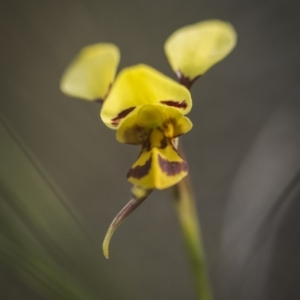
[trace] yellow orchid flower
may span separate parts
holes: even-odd
[[[195,79],[204,74],[209,69],[228,55],[236,45],[237,36],[233,27],[230,23],[219,20],[207,20],[183,27],[174,32],[167,40],[164,47],[166,55],[173,70],[176,74],[181,83],[190,88]]]
[[[209,20],[181,28],[172,34],[165,43],[165,52],[169,61],[179,80],[179,84],[151,67],[141,64],[123,69],[115,79],[116,73],[120,58],[119,50],[114,44],[101,43],[88,46],[84,48],[67,68],[61,79],[60,87],[65,94],[90,101],[99,101],[103,104],[100,116],[105,125],[116,130],[116,137],[119,142],[129,144],[141,146],[141,151],[137,159],[128,172],[127,178],[133,185],[132,191],[133,197],[130,201],[117,215],[111,224],[104,239],[103,246],[104,255],[108,258],[109,243],[114,232],[127,216],[133,212],[149,195],[153,189],[163,189],[168,188],[180,182],[188,173],[188,165],[176,150],[176,141],[179,136],[188,132],[192,127],[191,121],[185,116],[192,109],[192,100],[189,90],[195,79],[202,75],[210,68],[229,54],[236,44],[236,34],[231,24],[217,20]],[[189,201],[190,195],[184,199]],[[186,226],[189,232],[191,226]]]
[[[117,130],[116,137],[119,142],[136,145],[141,145],[142,149],[137,160],[130,169],[127,175],[128,180],[133,184],[132,192],[133,198],[117,215],[111,224],[104,239],[103,246],[104,255],[108,258],[110,240],[114,232],[127,216],[133,212],[148,196],[154,189],[165,189],[179,182],[188,172],[187,164],[176,150],[174,142],[177,137],[187,132],[192,128],[192,124],[188,118],[184,116],[191,110],[192,102],[189,90],[183,86],[147,65],[138,65],[126,68],[121,71],[112,85],[119,58],[118,50],[114,45],[97,44],[85,48],[70,65],[63,76],[61,82],[61,90],[68,95],[92,101],[102,99],[103,103],[100,115],[102,120],[109,128]],[[102,80],[101,88],[96,84]]]
[[[111,89],[111,90],[104,103],[101,112],[101,117],[104,123],[109,127],[113,129],[117,129],[117,141],[124,143],[138,145],[143,147],[138,159],[127,174],[128,180],[135,185],[140,186],[146,189],[163,189],[172,186],[182,179],[187,173],[187,164],[179,155],[173,145],[172,140],[177,137],[189,131],[192,127],[190,120],[182,115],[189,113],[192,103],[189,91],[181,85],[152,68],[145,65],[138,65],[132,67],[126,68],[121,71]]]
[[[178,153],[173,144],[172,140],[177,137],[187,132],[192,128],[192,124],[188,118],[183,116],[179,111],[172,107],[164,106],[160,104],[141,105],[134,111],[121,123],[117,133],[117,140],[122,143],[142,145],[142,150],[137,160],[129,171],[127,177],[130,182],[137,186],[141,186],[147,189],[165,189],[179,182],[183,177],[187,175],[188,169],[187,164]]]
[[[162,189],[172,186],[182,179],[187,173],[187,165],[177,152],[172,143],[173,139],[190,130],[192,126],[191,122],[184,115],[191,111],[192,103],[189,91],[183,86],[154,69],[146,65],[141,64],[123,69],[118,75],[115,82],[113,83],[120,56],[118,48],[112,44],[100,44],[85,47],[64,72],[61,82],[61,90],[68,95],[92,101],[99,100],[105,100],[101,110],[101,117],[104,123],[112,129],[117,129],[117,139],[121,142],[125,143],[142,145],[142,151],[137,161],[128,173],[128,180],[135,185],[148,189]]]

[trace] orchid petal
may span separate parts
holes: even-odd
[[[144,147],[138,158],[129,171],[127,175],[128,180],[133,184],[149,189],[165,189],[174,185],[177,183],[188,174],[188,165],[182,158],[175,149],[170,140],[168,140],[166,145],[159,147],[149,147],[151,148]]]
[[[117,129],[121,121],[132,111],[139,106],[149,104],[161,104],[175,108],[183,114],[187,114],[191,110],[192,102],[189,91],[183,86],[154,69],[146,65],[141,65],[143,64],[123,69],[118,76],[106,100],[103,105],[101,112],[101,117],[104,123],[109,127],[113,129]]]
[[[68,67],[62,77],[60,86],[63,93],[67,94],[67,95],[91,101],[104,100],[108,93],[111,85],[114,80],[120,58],[119,49],[113,44],[100,43],[88,46],[82,49],[78,55]]]
[[[164,47],[166,55],[172,68],[179,78],[179,79],[187,88],[198,77],[202,75],[209,69],[228,55],[236,45],[237,36],[233,27],[230,23],[219,20],[210,20],[183,27],[174,32],[167,40]]]

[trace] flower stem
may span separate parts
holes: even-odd
[[[187,176],[174,187],[175,206],[186,246],[191,268],[193,273],[196,286],[197,295],[199,300],[213,300],[209,279],[206,267],[204,250],[201,236],[200,227],[197,214],[194,196],[188,176]]]

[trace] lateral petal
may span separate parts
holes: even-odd
[[[111,85],[114,80],[120,58],[119,49],[114,44],[104,43],[99,43],[85,47],[80,52],[66,69],[61,80],[60,87],[64,94],[89,101],[102,100],[106,97]]]
[[[164,47],[166,55],[172,68],[181,81],[191,81],[203,74],[215,64],[225,58],[232,50],[236,46],[237,35],[233,27],[230,23],[219,20],[207,20],[191,25],[183,27],[174,32],[167,40]]]

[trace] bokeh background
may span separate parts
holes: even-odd
[[[59,82],[62,72],[73,57],[83,46],[97,42],[112,42],[120,47],[122,56],[120,68],[142,62],[150,65],[173,77],[163,52],[164,41],[175,30],[184,25],[211,18],[217,18],[230,21],[236,28],[239,38],[237,47],[229,57],[213,68],[195,84],[192,90],[194,106],[190,116],[194,124],[193,130],[182,138],[190,166],[190,172],[196,195],[211,280],[217,300],[269,300],[300,299],[300,198],[300,151],[299,56],[300,52],[299,27],[300,2],[295,0],[161,0],[157,1],[77,0],[3,0],[0,5],[0,84],[1,88],[0,109],[0,298],[17,300],[54,299],[99,299],[104,300],[149,299],[195,299],[191,275],[187,265],[184,248],[169,192],[156,192],[123,224],[112,240],[110,261],[104,258],[101,251],[102,240],[110,222],[118,211],[126,204],[130,196],[130,184],[126,181],[125,174],[138,154],[138,148],[117,143],[113,133],[100,122],[98,105],[68,98],[59,91]]]

